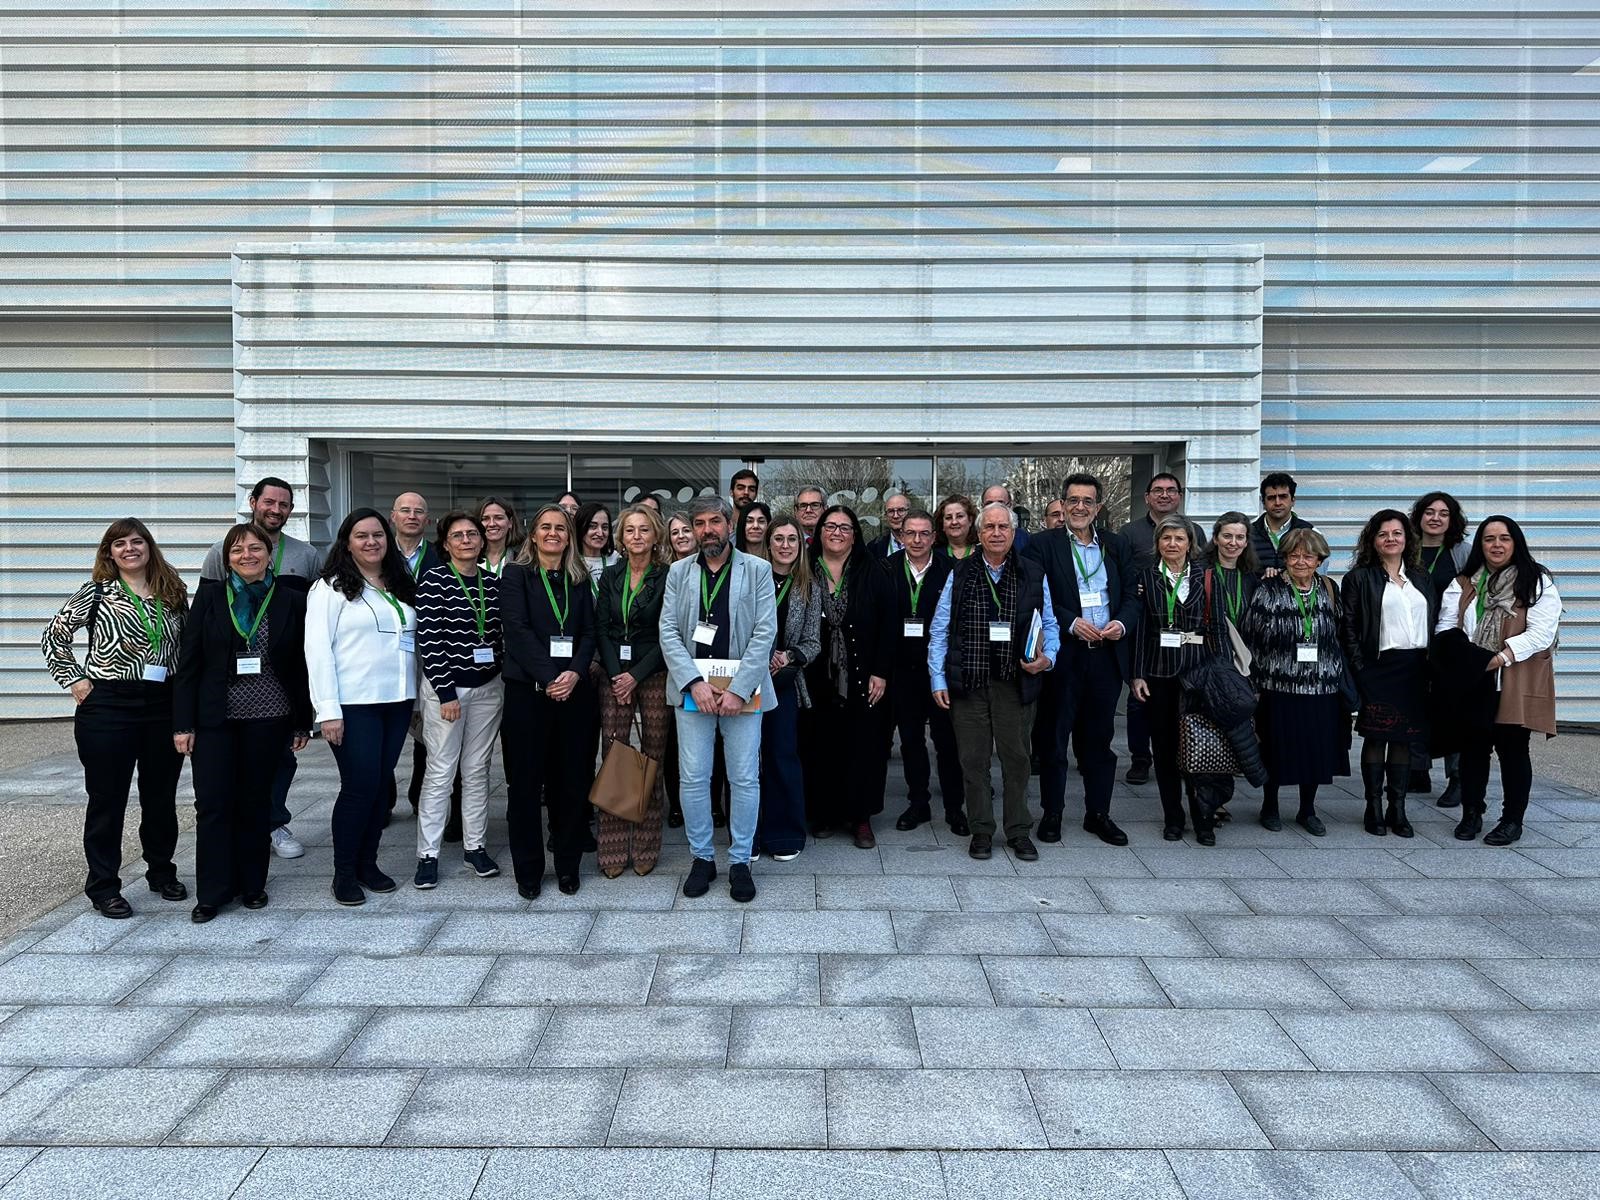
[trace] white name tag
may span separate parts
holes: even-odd
[[[1011,630],[1008,624],[1001,622],[990,622],[988,626],[990,643],[1008,643],[1011,638]]]
[[[1300,663],[1319,663],[1319,651],[1316,644],[1298,644],[1296,650],[1296,661]]]
[[[1159,635],[1159,646],[1163,649],[1179,649],[1184,643],[1184,636],[1181,631],[1171,630],[1162,630]]]
[[[632,662],[633,652],[630,644],[624,644],[618,647],[620,661],[624,663]]]
[[[405,653],[414,653],[415,649],[415,637],[414,632],[408,631],[401,631],[398,636],[399,638],[399,649]]]
[[[262,668],[262,660],[260,656],[241,656],[236,657],[236,674],[241,676],[248,675],[260,675]]]
[[[1102,606],[1101,593],[1097,591],[1079,591],[1080,608],[1085,610]]]
[[[710,646],[715,642],[717,627],[711,623],[702,621],[697,623],[693,636],[693,640],[696,644]]]
[[[907,638],[915,638],[919,639],[924,636],[925,628],[925,622],[908,620],[903,622],[903,636]]]
[[[474,648],[473,653],[474,663],[480,665],[491,665],[496,661],[493,647],[481,646]]]
[[[167,667],[155,664],[148,664],[143,667],[142,675],[143,681],[156,682],[166,682],[168,675]]]
[[[551,636],[549,644],[551,658],[572,658],[574,654],[574,639],[569,636],[558,636]]]

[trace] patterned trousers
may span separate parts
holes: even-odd
[[[613,697],[609,679],[598,684],[602,732],[602,754],[608,751],[612,742],[619,739],[630,744],[634,711],[639,714],[642,745],[638,747],[645,756],[662,763],[668,738],[670,714],[665,701],[666,672],[657,673],[636,685],[631,703],[622,705]],[[599,812],[598,865],[607,878],[619,875],[631,857],[636,874],[646,875],[656,866],[661,846],[663,771],[658,768],[655,788],[643,821],[635,825],[603,811]]]

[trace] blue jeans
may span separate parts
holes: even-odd
[[[775,685],[778,706],[762,714],[762,767],[760,813],[757,837],[762,851],[771,854],[799,852],[804,847],[807,833],[805,799],[798,745],[798,726],[799,708],[795,685],[792,681]]]
[[[731,793],[729,864],[749,863],[760,807],[759,765],[763,717],[757,714],[718,716],[679,709],[675,711],[679,748],[681,805],[690,849],[696,858],[714,861],[713,826],[710,805],[710,786],[717,731],[721,732]]]
[[[387,807],[387,780],[394,770],[406,738],[414,702],[407,700],[387,703],[349,705],[343,706],[344,736],[341,744],[331,747],[340,772],[340,791],[331,814],[335,875],[350,875],[362,870],[374,870]]]

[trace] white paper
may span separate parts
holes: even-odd
[[[262,670],[262,660],[260,656],[237,656],[236,661],[236,674],[241,676],[250,675],[259,675]]]
[[[142,677],[144,681],[155,682],[166,682],[168,673],[166,667],[155,664],[148,664],[143,667]]]
[[[495,658],[493,647],[481,646],[474,648],[473,654],[474,658],[474,663],[480,665],[493,665]]]

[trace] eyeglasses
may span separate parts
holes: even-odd
[[[833,522],[828,522],[821,527],[824,532],[839,534],[850,534],[854,532],[853,526],[847,523]]]
[[[885,516],[904,516],[910,511],[908,507],[897,507],[895,508],[889,508],[885,509]]]
[[[479,535],[476,530],[471,529],[451,531],[448,535],[448,540],[464,542],[478,539]]]
[[[931,530],[902,530],[899,536],[903,542],[908,542],[912,540],[921,540],[933,538],[934,534]]]
[[[1063,501],[1064,506],[1070,509],[1085,508],[1094,508],[1099,502],[1096,500],[1078,497],[1080,498],[1070,498]]]
[[[1162,496],[1169,496],[1181,494],[1180,489],[1172,487],[1161,487],[1147,489],[1147,494]]]
[[[796,509],[806,510],[819,509],[823,508],[823,503],[819,501],[817,502],[796,502]]]

